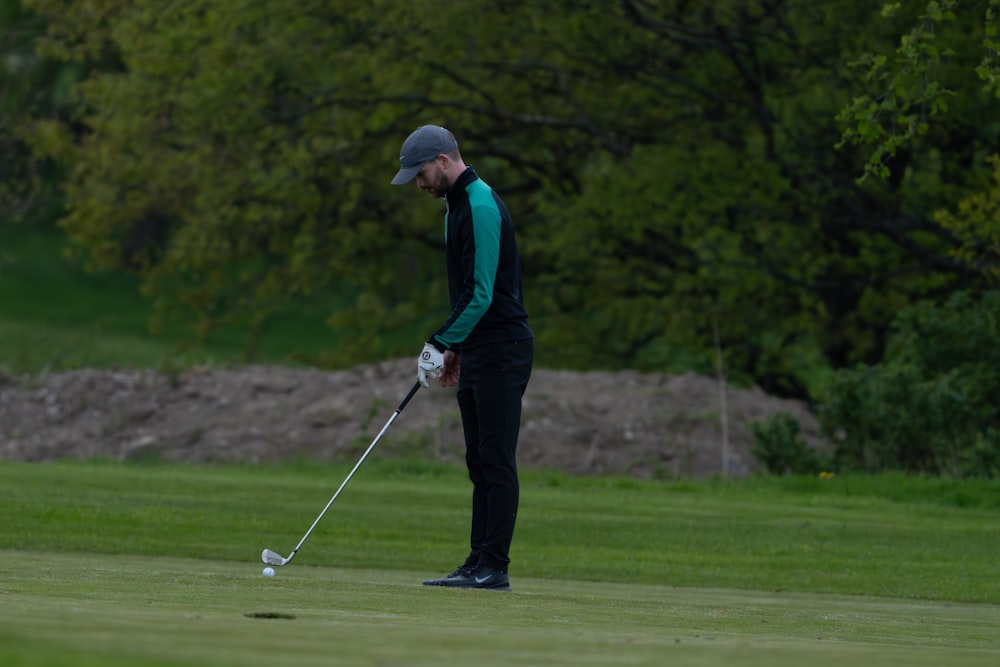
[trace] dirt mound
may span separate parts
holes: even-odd
[[[293,457],[354,461],[378,432],[414,382],[414,363],[408,359],[330,372],[274,366],[254,366],[231,369],[194,369],[174,376],[148,371],[79,370],[23,381],[8,377],[0,379],[0,460],[44,461],[66,458],[158,459],[189,462],[269,462]],[[581,474],[626,473],[637,476],[698,476],[721,473],[725,456],[730,475],[745,475],[758,467],[749,450],[752,440],[747,424],[781,411],[797,416],[807,439],[816,439],[817,423],[804,405],[767,396],[761,390],[726,389],[728,448],[723,443],[719,381],[690,374],[672,377],[626,371],[582,373],[536,369],[526,394],[518,456],[522,467],[541,467]],[[417,454],[451,462],[463,461],[461,426],[453,389],[420,390],[379,445],[379,457]]]

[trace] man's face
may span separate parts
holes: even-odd
[[[450,187],[446,174],[441,164],[442,158],[440,156],[434,160],[425,164],[415,177],[414,181],[417,187],[427,192],[435,197],[443,197]]]

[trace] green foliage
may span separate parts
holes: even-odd
[[[42,57],[35,50],[36,41],[46,30],[45,18],[26,10],[18,0],[0,0],[0,157],[0,226],[15,223],[38,225],[51,225],[61,212],[57,186],[61,173],[52,160],[32,154],[27,140],[31,119],[41,116],[67,119],[72,87],[82,76],[79,66]]]
[[[1000,0],[989,0],[985,12],[984,25],[983,54],[982,60],[976,70],[977,74],[985,83],[985,88],[1000,97],[1000,42],[998,38],[1000,34]]]
[[[848,64],[864,52],[889,53],[896,42],[877,9],[865,0],[768,5],[725,0],[695,12],[684,4],[562,0],[544,3],[357,1],[196,0],[164,7],[114,0],[28,0],[49,22],[42,53],[91,68],[77,95],[75,118],[38,117],[30,135],[36,152],[65,165],[68,213],[62,220],[77,257],[95,268],[123,268],[138,273],[162,323],[179,320],[204,338],[225,323],[247,331],[247,357],[290,301],[306,295],[354,294],[353,303],[330,313],[329,325],[344,332],[328,359],[344,364],[371,358],[396,331],[429,329],[448,315],[441,253],[440,202],[388,186],[401,139],[418,123],[446,123],[460,136],[464,155],[506,199],[518,225],[526,275],[526,295],[545,365],[679,370],[712,368],[716,327],[729,374],[784,395],[815,396],[827,369],[880,358],[888,324],[901,307],[980,280],[951,255],[957,242],[931,215],[978,191],[986,177],[983,148],[996,136],[994,96],[920,83],[929,72],[946,79],[983,55],[962,32],[969,23],[946,2],[918,14],[925,28],[900,57],[915,59],[899,84],[893,119],[917,132],[923,107],[949,119],[925,135],[933,146],[908,160],[898,182],[857,184],[867,148],[849,142],[836,152],[838,110],[894,78],[881,69],[866,84]]]
[[[955,28],[957,0],[930,0],[915,19],[904,16],[903,3],[884,3],[882,15],[897,21],[912,21],[913,25],[900,36],[898,45],[891,57],[883,53],[866,53],[854,64],[868,68],[863,79],[878,92],[857,97],[839,113],[837,118],[844,128],[841,146],[848,142],[870,146],[874,149],[865,167],[865,175],[872,174],[883,179],[889,176],[890,170],[886,163],[900,151],[914,143],[915,139],[927,134],[930,122],[949,111],[948,98],[956,92],[947,87],[951,82],[943,81],[940,72],[943,64],[957,55],[954,46],[957,35],[968,38],[964,22],[957,27],[958,32],[948,33],[947,28]],[[907,3],[907,10],[919,9],[911,3]],[[968,68],[967,76],[974,73],[972,68]]]
[[[246,328],[249,336],[248,357],[253,358],[254,341],[289,301],[347,283],[385,282],[385,266],[413,249],[382,224],[384,207],[378,195],[361,187],[356,157],[366,152],[358,136],[365,124],[359,113],[336,108],[322,97],[348,95],[362,83],[324,55],[331,44],[349,61],[352,49],[365,49],[362,17],[339,12],[317,19],[308,7],[254,2],[203,2],[167,8],[116,7],[104,16],[107,44],[76,43],[71,35],[62,44],[93,51],[113,49],[123,66],[96,72],[80,90],[82,120],[90,130],[83,141],[72,144],[68,134],[43,122],[35,135],[40,149],[76,163],[78,177],[66,188],[70,211],[62,223],[92,267],[132,269],[144,277],[144,293],[155,303],[157,328],[174,319],[191,323],[201,339],[225,322]],[[390,330],[398,323],[389,307],[371,308],[363,294],[357,309],[379,323],[363,329]],[[75,31],[87,26],[60,15],[54,22],[58,30]]]
[[[797,419],[790,414],[778,412],[764,420],[749,422],[749,428],[755,439],[750,451],[758,461],[763,464],[768,472],[779,475],[791,474],[800,475],[816,474],[824,467],[819,454],[807,444],[801,436],[801,428]]]
[[[124,272],[88,273],[62,259],[60,251],[66,237],[57,229],[40,229],[26,224],[0,228],[0,256],[6,256],[0,267],[0,371],[17,375],[55,372],[79,368],[155,368],[165,372],[195,365],[227,365],[245,360],[245,332],[233,327],[221,327],[202,345],[192,345],[189,332],[176,325],[154,334],[149,331],[150,304],[139,295],[137,277]],[[349,331],[331,332],[323,323],[328,309],[347,299],[338,296],[328,301],[308,300],[288,304],[285,313],[264,332],[255,355],[264,363],[306,363],[322,365],[322,355],[336,337],[350,335]],[[419,332],[401,330],[395,339],[386,340],[384,355],[389,356],[392,345],[399,345]]]
[[[959,240],[960,244],[954,251],[955,256],[969,266],[987,276],[993,286],[1000,282],[1000,156],[994,154],[989,159],[989,163],[992,167],[992,182],[989,188],[973,194],[960,201],[954,211],[942,210],[937,212],[936,219],[944,228],[950,230]]]
[[[699,371],[712,368],[711,350],[705,347],[717,322],[727,365],[737,382],[753,378],[777,390],[794,391],[796,381],[804,381],[796,362],[813,355],[820,358],[817,326],[824,320],[821,300],[799,288],[821,279],[824,262],[798,262],[794,258],[816,257],[820,240],[801,219],[794,227],[773,204],[794,187],[764,158],[748,169],[745,156],[722,143],[705,141],[695,156],[682,149],[637,148],[627,163],[619,165],[607,158],[589,173],[584,193],[570,205],[545,211],[558,224],[552,241],[568,271],[556,294],[564,312],[601,312],[603,317],[572,340],[581,351],[602,345],[643,368],[671,367],[679,350],[700,350]]]
[[[909,3],[885,3],[883,14],[905,27],[894,52],[868,51],[857,64],[865,66],[865,92],[838,114],[842,129],[841,146],[849,143],[871,148],[863,179],[873,175],[883,182],[912,180],[921,187],[949,187],[954,175],[941,179],[941,183],[914,178],[914,160],[938,164],[942,177],[960,168],[972,187],[964,193],[952,192],[930,218],[957,240],[949,252],[959,260],[962,270],[980,274],[995,284],[998,274],[998,189],[1000,185],[1000,165],[994,152],[1000,128],[996,121],[995,102],[1000,96],[997,34],[1000,29],[1000,3],[995,0],[968,8],[953,0],[931,0],[922,7]],[[973,150],[952,168],[946,156],[964,141]]]
[[[995,343],[1000,333],[1000,292],[988,292],[977,298],[960,292],[941,305],[922,303],[904,310],[895,322],[896,335],[892,352],[882,364],[841,371],[821,405],[820,413],[824,428],[834,441],[836,464],[850,470],[897,470],[964,477],[969,476],[996,477],[1000,442],[997,437],[1000,418],[995,399],[1000,387],[1000,360]]]

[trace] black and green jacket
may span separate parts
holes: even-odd
[[[501,198],[469,167],[459,177],[445,195],[447,208],[445,222],[447,271],[452,311],[446,322],[432,334],[429,341],[437,347],[456,351],[498,342],[530,339],[534,336],[528,324],[523,298],[520,260],[511,217]]]

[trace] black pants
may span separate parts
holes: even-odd
[[[473,487],[470,543],[471,549],[466,565],[480,564],[506,572],[519,502],[519,483],[515,456],[520,424],[522,397],[530,377],[534,353],[533,339],[482,346],[462,351],[459,388],[457,393],[466,445],[466,462]]]

